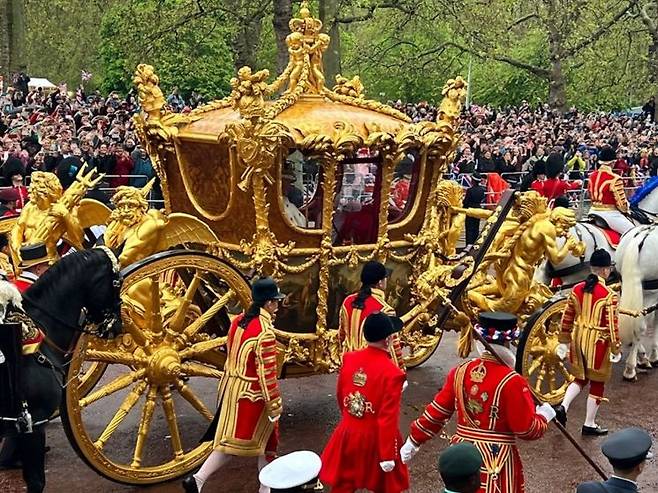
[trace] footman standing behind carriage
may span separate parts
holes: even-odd
[[[564,359],[570,350],[571,371],[577,379],[568,386],[563,403],[557,408],[558,420],[566,424],[566,414],[572,402],[586,385],[590,385],[585,422],[582,428],[582,435],[606,435],[608,430],[597,425],[595,420],[600,404],[604,400],[604,385],[610,379],[612,368],[611,363],[619,361],[621,357],[621,344],[618,333],[617,294],[605,285],[605,280],[612,272],[612,263],[610,255],[607,251],[600,249],[593,252],[590,261],[592,272],[587,279],[574,287],[567,301],[567,305],[563,314],[561,332],[559,336],[558,356]]]
[[[451,439],[452,443],[469,442],[476,446],[483,458],[480,493],[521,493],[525,491],[521,460],[516,445],[516,439],[533,440],[541,438],[556,412],[547,404],[535,407],[530,389],[523,377],[514,371],[515,358],[508,345],[519,336],[515,315],[501,312],[482,312],[479,318],[479,324],[476,328],[506,364],[502,364],[490,353],[483,351],[480,357],[463,363],[450,371],[443,387],[418,419],[412,423],[409,436],[401,451],[403,461],[408,462],[424,443],[438,434],[456,411],[457,415],[457,432]]]
[[[369,314],[363,325],[363,333],[368,345],[362,350],[345,353],[337,384],[337,399],[341,414],[341,420],[331,437],[322,455],[321,482],[332,486],[331,493],[352,493],[360,489],[365,489],[379,493],[399,493],[409,488],[408,468],[402,463],[399,451],[402,441],[398,426],[399,422],[402,389],[406,375],[391,361],[390,350],[392,336],[402,328],[402,320],[379,312]]]
[[[369,315],[376,312],[382,312],[390,316],[395,316],[395,310],[385,301],[385,290],[390,272],[382,263],[375,261],[369,261],[364,265],[360,277],[362,285],[358,292],[350,295],[344,300],[340,312],[340,319],[339,336],[343,354],[364,348],[367,344],[363,331],[364,322]],[[404,366],[399,336],[396,334],[392,336],[391,353],[393,360],[398,367],[403,368]]]
[[[264,278],[255,281],[252,287],[252,304],[247,311],[234,319],[229,330],[227,345],[227,358],[222,379],[219,386],[219,413],[213,446],[213,451],[197,473],[185,479],[182,484],[186,492],[200,492],[207,479],[233,456],[258,457],[259,470],[263,468],[269,459],[274,457],[278,443],[278,420],[282,411],[282,403],[277,380],[276,339],[273,330],[273,319],[278,309],[280,301],[285,298],[271,278]],[[269,488],[261,484],[260,493],[268,493]]]

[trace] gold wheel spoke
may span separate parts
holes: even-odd
[[[216,378],[218,379],[222,377],[223,373],[222,371],[194,362],[184,362],[181,366],[182,373],[186,376],[192,377],[195,376],[199,377]]]
[[[125,418],[137,402],[146,389],[147,385],[145,381],[140,381],[131,391],[126,397],[110,422],[94,444],[98,450],[101,450],[108,440]]]
[[[150,386],[147,394],[146,401],[142,410],[139,428],[131,467],[136,468],[140,467],[141,465],[143,450],[148,435],[154,412],[158,389],[157,386]]]
[[[545,366],[542,362],[541,366],[541,370],[539,374],[535,383],[535,391],[540,394],[543,392],[541,391],[542,385],[545,377],[546,369],[545,371]]]
[[[96,401],[102,398],[104,398],[116,392],[125,388],[143,377],[145,373],[145,369],[141,369],[120,376],[91,394],[85,397],[80,400],[80,407],[83,408]]]
[[[557,389],[557,385],[556,378],[555,369],[556,368],[552,367],[549,370],[549,388],[551,392],[555,392]]]
[[[172,395],[168,386],[164,386],[162,389],[162,403],[165,416],[169,429],[171,437],[171,441],[174,454],[176,460],[180,460],[183,456],[182,446]]]
[[[184,295],[181,299],[180,304],[172,318],[172,320],[169,326],[170,330],[176,332],[180,331],[184,324],[187,312],[198,289],[201,279],[201,277],[197,271],[191,281]]]
[[[572,376],[566,367],[563,362],[560,362],[558,366],[559,371],[561,372],[567,382],[569,382],[572,378]]]
[[[528,349],[528,353],[532,355],[543,355],[546,351],[545,346],[543,345],[533,345]]]
[[[160,282],[158,276],[155,276],[150,279],[150,299],[149,301],[150,305],[147,319],[149,323],[149,328],[154,335],[159,335],[162,333],[163,325],[161,310]]]
[[[543,356],[539,356],[533,360],[528,369],[528,376],[530,376],[534,374],[539,368],[543,363]]]
[[[223,308],[229,303],[235,294],[231,288],[218,300],[201,316],[192,322],[184,331],[185,336],[189,339],[195,335],[200,330]]]
[[[195,358],[200,355],[207,352],[212,351],[226,344],[227,340],[227,337],[217,337],[208,341],[204,341],[196,343],[180,352],[180,359],[185,360]]]
[[[205,418],[211,422],[214,416],[208,409],[205,405],[196,395],[190,387],[186,384],[182,380],[178,379],[175,384],[181,396],[186,400]]]
[[[86,361],[95,361],[107,363],[121,364],[133,367],[145,362],[143,358],[139,358],[127,352],[102,351],[96,350],[87,350],[84,357]]]

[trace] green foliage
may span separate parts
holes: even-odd
[[[127,91],[131,85],[131,77],[138,63],[147,63],[156,67],[165,92],[177,85],[183,94],[188,94],[194,90],[205,96],[212,97],[224,95],[229,91],[228,82],[233,72],[232,56],[228,46],[222,16],[212,17],[189,18],[189,2],[182,0],[144,0],[118,3],[103,16],[101,31],[100,53],[104,69],[103,89]]]

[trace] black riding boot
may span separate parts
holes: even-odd
[[[19,443],[18,446],[23,466],[23,478],[27,487],[27,493],[42,493],[45,488],[45,430],[41,426],[34,429],[32,433],[21,434],[18,439]]]

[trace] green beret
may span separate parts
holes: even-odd
[[[439,471],[444,480],[450,480],[470,477],[479,471],[483,464],[482,456],[476,447],[467,441],[451,446],[441,453],[439,460]]]

